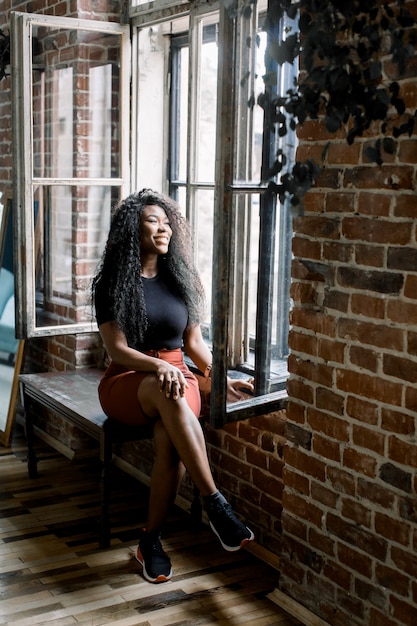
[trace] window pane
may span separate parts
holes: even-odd
[[[213,218],[214,192],[211,190],[199,190],[194,192],[194,198],[195,206],[198,208],[195,241],[196,251],[196,259],[197,267],[204,285],[208,304],[207,311],[206,322],[209,322],[211,313],[212,275],[212,268],[213,258],[212,254],[213,248]]]
[[[138,38],[137,119],[133,121],[137,129],[136,144],[137,148],[136,161],[137,166],[136,176],[138,189],[145,187],[162,191],[167,177],[168,143],[168,134],[166,93],[169,45],[169,41],[164,34],[167,26],[161,25],[143,28],[139,33]]]
[[[196,121],[196,136],[195,140],[196,146],[196,181],[201,182],[214,182],[216,132],[217,76],[218,55],[216,35],[217,31],[217,24],[204,25],[204,20],[202,20],[202,43],[199,48],[199,64],[197,84]]]
[[[188,39],[182,37],[173,41],[172,76],[171,109],[171,181],[187,181],[187,153],[188,109],[189,46],[185,43]]]
[[[33,101],[33,177],[117,178],[121,176],[119,159],[120,127],[120,36],[82,31],[43,27],[37,27],[32,61],[34,66],[32,95]]]
[[[36,320],[38,325],[53,325],[61,323],[90,321],[92,316],[90,293],[91,277],[95,272],[103,251],[110,224],[111,206],[116,202],[119,191],[117,187],[99,186],[95,187],[81,186],[56,185],[52,186],[39,186],[34,198],[36,310]]]

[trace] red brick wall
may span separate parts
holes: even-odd
[[[417,623],[417,442],[416,435],[417,385],[417,134],[400,136],[394,155],[386,155],[382,167],[369,163],[363,153],[376,129],[349,147],[342,132],[330,136],[319,121],[308,121],[300,128],[298,158],[318,158],[328,140],[330,145],[322,174],[305,199],[305,214],[294,219],[292,286],[293,309],[291,319],[287,425],[288,444],[284,450],[281,574],[280,588],[334,626],[410,626]],[[407,77],[401,81],[401,93],[411,114],[417,109],[417,61],[413,58]],[[386,76],[393,78],[393,67],[386,63]],[[417,2],[408,3],[417,16]]]

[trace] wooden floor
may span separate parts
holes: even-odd
[[[72,462],[39,442],[40,476],[32,480],[27,477],[25,440],[17,434],[11,449],[0,448],[0,623],[16,626],[53,625],[95,626],[109,624],[120,626],[180,626],[193,625],[298,626],[302,623],[291,617],[265,596],[277,586],[277,572],[245,551],[233,555],[224,551],[212,533],[206,528],[194,533],[190,531],[188,514],[175,507],[166,529],[163,544],[173,563],[174,576],[169,583],[154,586],[142,579],[140,566],[133,558],[138,529],[144,522],[146,514],[147,488],[116,469],[111,509],[112,523],[112,544],[108,550],[99,550],[97,544],[97,520],[99,508],[98,479],[98,466],[95,460]]]

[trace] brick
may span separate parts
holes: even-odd
[[[334,309],[344,313],[347,313],[349,305],[350,297],[347,293],[335,290],[330,290],[332,291],[326,293],[324,298],[323,305],[326,309]]]
[[[326,194],[319,191],[313,188],[309,190],[309,193],[305,195],[303,204],[305,213],[320,213],[324,210],[326,197]]]
[[[370,619],[369,626],[398,626],[398,622],[396,620],[392,619],[385,614],[376,609],[371,607],[370,614]]]
[[[339,227],[340,223],[339,219],[323,216],[305,216],[293,219],[293,228],[295,233],[311,236],[312,232],[317,240],[321,238],[332,239],[339,238]]]
[[[355,251],[354,260],[357,265],[362,266],[360,265],[379,268],[385,268],[385,263],[386,253],[385,249],[382,245],[368,244],[362,244],[356,243],[355,247]]]
[[[404,290],[404,295],[406,298],[417,299],[417,276],[415,275],[408,275],[407,277],[406,275]]]
[[[346,344],[340,341],[332,340],[325,338],[318,338],[318,345],[317,356],[323,359],[328,362],[343,363]]]
[[[357,446],[374,452],[377,454],[383,455],[385,446],[385,438],[383,434],[362,425],[352,424],[352,442]]]
[[[334,164],[339,165],[343,164],[348,165],[354,165],[359,162],[361,147],[359,143],[354,143],[350,145],[346,141],[341,142],[331,142],[328,149],[327,156],[327,160],[330,165]]]
[[[397,621],[406,626],[414,626],[417,622],[417,607],[411,605],[410,603],[403,600],[392,595],[391,596],[391,606],[390,613]]]
[[[341,501],[341,505],[340,512],[343,517],[353,521],[359,525],[369,528],[371,527],[373,517],[371,512],[368,507],[355,500],[348,498],[344,497]]]
[[[405,222],[397,222],[394,229],[391,220],[387,220],[358,217],[349,217],[344,218],[341,225],[342,235],[348,239],[357,240],[362,242],[404,245],[410,243],[413,225],[413,221]]]
[[[287,422],[285,432],[286,439],[291,442],[304,448],[307,450],[311,450],[311,442],[312,434],[309,430],[291,422]]]
[[[292,270],[291,274],[293,279],[315,281],[324,281],[323,272],[327,271],[325,265],[322,263],[317,266],[311,263],[311,262],[307,264],[306,260],[294,258],[292,262]]]
[[[417,249],[409,247],[389,247],[387,257],[387,268],[391,270],[412,271],[416,271],[417,265]]]
[[[408,218],[407,217],[415,218],[416,214],[415,192],[409,193],[402,192],[399,196],[396,197],[394,209],[394,217]]]
[[[322,433],[328,437],[339,442],[345,442],[349,441],[349,424],[343,419],[338,418],[322,411],[310,407],[307,411],[307,422],[314,433]]]
[[[414,384],[417,383],[417,361],[413,361],[410,359],[397,356],[390,354],[385,354],[383,357],[383,370],[384,374],[404,380]]]
[[[296,332],[293,328],[289,334],[289,347],[293,353],[301,353],[308,354],[314,357],[317,353],[317,338],[313,335],[307,335],[302,333]]]
[[[317,292],[313,284],[309,283],[299,283],[292,283],[290,289],[290,295],[294,302],[298,304],[314,304],[316,301],[316,294]]]
[[[269,474],[269,473],[257,468],[253,468],[252,473],[252,484],[258,488],[261,492],[271,496],[278,499],[281,497],[282,491],[282,482],[275,477]]]
[[[282,527],[286,534],[291,535],[305,541],[307,540],[307,528],[304,522],[297,517],[292,515],[284,508],[281,519],[282,523]]]
[[[378,408],[376,404],[367,401],[360,398],[349,396],[346,403],[346,411],[349,416],[357,420],[370,424],[378,424]]]
[[[355,480],[351,472],[346,470],[335,467],[329,465],[327,468],[327,476],[329,483],[337,492],[344,493],[348,494],[353,496],[356,492]]]
[[[324,241],[322,247],[322,258],[332,261],[338,261],[341,263],[352,263],[354,256],[354,245],[339,242],[331,241],[330,242]]]
[[[318,387],[316,390],[316,405],[318,409],[322,409],[340,416],[344,415],[345,405],[345,396],[337,393],[333,390],[323,387]]]
[[[417,303],[408,303],[397,300],[398,301],[389,301],[387,305],[387,317],[389,320],[398,324],[404,324],[408,326],[417,324]]]
[[[408,139],[402,139],[399,143],[399,160],[404,163],[417,163],[417,139],[413,138]]]
[[[243,440],[256,446],[259,442],[260,430],[243,421],[238,423],[238,436]]]
[[[272,433],[263,433],[261,437],[261,449],[264,451],[273,453],[275,450],[275,441],[274,437]]]
[[[414,415],[408,415],[403,412],[397,411],[383,407],[381,409],[381,428],[387,431],[405,435],[415,434],[416,430],[415,417]]]
[[[416,412],[417,410],[417,389],[414,387],[405,387],[405,404],[404,408],[407,410]]]
[[[388,551],[388,541],[374,535],[369,531],[348,521],[341,519],[339,516],[329,512],[326,517],[326,525],[328,532],[332,534],[356,549],[363,551],[364,553],[381,561],[385,561]]]
[[[359,552],[356,548],[338,542],[337,549],[337,554],[339,561],[347,566],[351,570],[354,572],[358,572],[364,577],[370,579],[372,575],[373,563],[368,554]]]
[[[371,584],[368,582],[357,578],[354,585],[355,595],[365,600],[367,604],[371,604],[383,610],[387,610],[388,604],[388,598],[389,592],[385,589],[380,587],[375,584]]]
[[[264,453],[260,450],[252,446],[246,446],[246,460],[249,464],[265,470],[268,468],[268,462],[266,457]]]
[[[298,472],[293,471],[291,467],[284,467],[283,475],[283,479],[285,484],[285,488],[288,488],[301,494],[309,496],[310,494],[310,482],[309,478]]]
[[[350,393],[364,397],[370,400],[387,403],[396,406],[401,406],[402,402],[402,385],[387,381],[375,376],[371,376],[363,373],[359,377],[357,372],[346,370],[336,370],[336,384],[338,389]]]
[[[369,166],[346,168],[344,174],[343,186],[346,188],[389,190],[412,190],[414,174],[412,166],[400,166],[390,165],[379,167]]]
[[[378,217],[388,217],[390,212],[391,202],[391,194],[383,194],[370,191],[359,192],[358,205],[358,213],[365,215],[372,215]]]
[[[319,481],[324,482],[326,478],[325,462],[315,458],[305,450],[292,446],[288,446],[285,450],[284,462],[308,477],[312,477]]]
[[[366,348],[362,348],[358,346],[350,346],[349,353],[350,361],[352,364],[374,373],[376,373],[378,370],[380,358],[380,353]]]
[[[367,344],[388,350],[388,349],[403,352],[404,338],[402,330],[395,328],[388,328],[382,324],[362,321],[346,318],[340,318],[338,326],[338,331],[339,337],[353,341],[359,341],[363,346]]]
[[[332,538],[325,536],[322,532],[318,531],[313,527],[309,527],[308,532],[308,542],[311,546],[313,548],[321,552],[330,556],[334,556],[335,552],[335,543]],[[323,571],[323,575],[325,575],[326,569],[326,565],[328,562],[326,560]],[[345,578],[350,575],[345,571]],[[340,575],[343,576],[342,572],[342,568],[340,568]],[[339,581],[335,581],[336,583]]]
[[[292,354],[290,354],[288,360],[288,369],[291,373],[295,373],[305,379],[328,387],[332,386],[332,368],[326,364],[322,363],[318,363],[308,359],[303,359]]]
[[[357,490],[358,496],[366,500],[384,508],[386,510],[393,510],[396,502],[396,494],[389,490],[385,486],[375,483],[375,481],[369,481],[364,478],[358,478],[358,488]]]
[[[341,462],[341,445],[337,442],[321,436],[315,433],[313,441],[313,452],[317,455],[325,459],[328,459],[337,462]]]
[[[375,531],[380,535],[391,541],[407,546],[409,545],[410,537],[410,526],[401,520],[396,520],[389,516],[381,513],[377,511],[375,514]]]
[[[365,618],[365,603],[357,596],[355,594],[347,593],[342,590],[338,590],[337,597],[336,601],[339,607],[345,611],[347,615],[350,615],[350,620],[352,620],[355,616],[361,621]]]
[[[303,258],[308,259],[320,259],[321,255],[321,245],[319,241],[313,241],[309,239],[297,236],[294,236],[292,242],[292,251],[294,256]]]
[[[365,270],[357,268],[345,267],[339,267],[337,270],[337,281],[340,286],[353,289],[357,289],[386,294],[399,295],[404,283],[404,275],[393,272],[387,272],[375,270]]]
[[[400,517],[415,524],[417,523],[417,509],[415,497],[411,499],[406,497],[401,497],[403,498],[399,498],[398,507]]]
[[[417,356],[417,332],[409,331],[407,334],[407,353],[410,355]]]
[[[320,173],[316,181],[316,185],[318,189],[323,189],[340,190],[340,180],[343,175],[343,169],[334,167],[332,168],[323,168]]]
[[[319,311],[309,311],[305,309],[302,310],[297,308],[292,311],[291,319],[291,323],[296,327],[302,328],[306,332],[311,331],[319,335],[324,335],[328,337],[336,337],[336,320],[333,316],[318,312]]]
[[[407,442],[394,435],[388,438],[388,450],[389,458],[394,461],[417,469],[417,447],[413,441]]]
[[[325,209],[327,213],[353,213],[355,209],[356,194],[351,192],[344,192],[346,191],[338,192],[336,191],[330,194],[326,194],[325,199]]]
[[[376,296],[372,296],[364,294],[357,294],[353,293],[351,296],[351,311],[356,315],[362,315],[369,318],[384,319],[385,315],[386,301],[385,297]]]
[[[304,424],[305,420],[304,415],[305,411],[305,407],[298,403],[291,400],[291,397],[297,397],[290,394],[290,398],[287,405],[287,413],[288,419],[294,422]]]
[[[343,458],[342,460],[344,467],[349,468],[358,473],[363,474],[369,477],[372,477],[376,475],[376,471],[377,463],[375,458],[367,454],[361,452],[356,449],[346,447],[343,452]]]
[[[319,144],[302,144],[297,147],[297,161],[304,162],[310,159],[319,164],[322,160],[323,146]]]
[[[334,491],[328,488],[321,483],[318,483],[312,480],[311,489],[311,497],[315,502],[320,503],[324,505],[329,508],[336,510],[338,503],[340,499],[340,495]]]
[[[282,498],[282,502],[284,509],[293,514],[302,518],[308,523],[313,524],[318,527],[321,527],[321,520],[322,514],[321,509],[305,499],[293,493],[289,493],[288,491],[284,490]]]
[[[409,578],[386,564],[376,563],[375,568],[375,580],[381,587],[389,589],[390,591],[402,596],[408,596],[409,588]]]

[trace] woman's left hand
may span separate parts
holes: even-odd
[[[234,402],[239,400],[243,400],[246,396],[245,395],[245,389],[251,395],[255,389],[251,380],[236,379],[232,379],[227,376],[227,400],[230,402]]]

